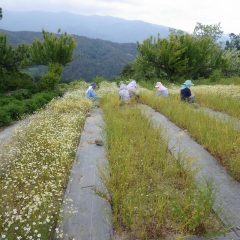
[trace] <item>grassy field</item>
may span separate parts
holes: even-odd
[[[224,123],[216,119],[211,118],[205,113],[201,111],[194,111],[193,106],[186,103],[180,101],[178,96],[172,96],[168,98],[159,98],[153,95],[153,93],[149,91],[143,91],[140,97],[141,102],[149,105],[155,109],[159,111],[168,117],[172,121],[181,127],[187,129],[190,135],[195,139],[210,152],[225,166],[232,176],[238,180],[240,180],[240,151],[239,147],[240,141],[240,137],[239,132],[235,131],[231,124]]]
[[[110,178],[105,181],[111,195],[110,201],[112,206],[114,227],[119,235],[123,234],[127,235],[127,239],[161,239],[167,236],[173,239],[190,234],[203,234],[210,231],[215,231],[219,226],[212,213],[212,206],[214,197],[210,185],[201,186],[197,189],[194,183],[194,173],[188,169],[184,169],[180,162],[170,155],[165,140],[160,137],[160,129],[154,128],[146,118],[141,115],[140,110],[131,105],[120,105],[118,97],[112,95],[104,98],[102,104],[106,126],[107,148],[107,152],[109,163]]]
[[[224,112],[232,116],[240,119],[240,86],[230,85],[216,85],[212,86],[206,85],[202,85],[198,86],[193,86],[191,89],[196,98],[197,103],[201,106],[210,108],[214,110]],[[172,85],[169,90],[171,95],[179,96],[180,88],[181,87],[177,86]]]
[[[211,108],[218,111],[224,112],[230,115],[239,119],[240,119],[240,87],[234,87],[230,86],[224,88],[218,87],[206,87],[204,88],[199,86],[199,87],[194,88],[194,92],[196,96],[197,102],[199,104],[202,106]]]
[[[238,76],[233,76],[231,77],[217,77],[214,81],[209,78],[208,79],[204,79],[196,80],[196,84],[203,85],[214,85],[218,84],[225,85],[240,85],[240,77]]]

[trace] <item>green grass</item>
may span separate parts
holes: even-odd
[[[59,93],[57,92],[39,92],[39,93],[32,94],[30,98],[24,98],[22,93],[19,93],[14,96],[7,96],[1,95],[0,98],[0,127],[6,126],[13,122],[14,121],[18,120],[25,114],[33,113],[33,112],[47,104],[47,103],[55,97],[59,95]]]
[[[226,95],[220,93],[218,94],[210,93],[212,94],[201,92],[203,91],[195,91],[196,96],[197,98],[197,102],[202,106],[211,108],[218,111],[224,112],[232,116],[240,119],[240,99],[228,96],[224,96]]]
[[[210,230],[216,230],[216,221],[212,213],[213,197],[210,185],[200,186],[198,190],[194,182],[194,173],[188,169],[184,169],[180,162],[173,157],[169,152],[165,141],[161,136],[161,130],[152,126],[150,122],[141,114],[140,110],[131,105],[120,105],[118,97],[112,95],[104,98],[102,103],[106,125],[107,153],[109,164],[110,177],[105,181],[111,196],[110,202],[113,210],[113,222],[118,234],[126,233],[129,239],[161,239],[167,236],[171,236],[175,239],[180,236],[191,234],[202,234]]]
[[[161,98],[155,97],[152,92],[143,91],[140,97],[141,102],[149,105],[155,109],[159,111],[168,117],[172,121],[182,128],[187,129],[190,135],[198,142],[217,158],[226,168],[235,179],[240,180],[240,150],[239,146],[240,142],[240,137],[239,132],[234,129],[230,124],[224,123],[219,120],[211,118],[208,114],[201,111],[194,111],[193,106],[184,102],[180,102],[179,97],[175,96],[167,98]]]
[[[217,79],[214,81],[210,79],[211,78],[205,79],[195,80],[196,85],[212,85],[219,84],[228,85],[232,84],[236,85],[240,85],[240,77],[238,76],[234,76],[232,77],[221,77]]]

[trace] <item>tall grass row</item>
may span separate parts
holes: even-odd
[[[196,187],[194,180],[194,173],[188,169],[183,168],[180,162],[173,157],[169,152],[165,141],[161,136],[161,130],[153,127],[151,123],[141,114],[140,110],[131,105],[123,105],[119,103],[119,99],[114,95],[109,95],[103,99],[102,104],[106,126],[107,154],[109,161],[109,167],[110,177],[105,181],[111,196],[110,202],[113,210],[113,221],[116,232],[120,235],[124,233],[128,237],[125,239],[164,239],[171,236],[173,239],[190,234],[203,234],[219,226],[212,213],[212,207],[214,199],[213,193],[210,185],[198,186],[200,190]]]
[[[240,98],[236,98],[228,96],[223,95],[225,94],[219,93],[215,94],[210,92],[211,93],[207,93],[202,91],[195,90],[197,101],[200,105],[206,107],[211,108],[218,111],[224,112],[230,115],[231,116],[238,118],[240,121]]]
[[[168,117],[172,121],[182,128],[187,129],[190,135],[198,142],[218,159],[221,163],[229,172],[234,178],[240,181],[240,137],[239,132],[234,129],[230,123],[224,123],[220,120],[211,118],[208,114],[202,111],[194,111],[193,107],[190,104],[180,101],[179,97],[175,96],[170,97],[166,98],[161,98],[154,96],[153,92],[147,91],[142,91],[140,96],[140,100],[142,103],[147,104]]]

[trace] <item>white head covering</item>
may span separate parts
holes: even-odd
[[[161,82],[157,82],[155,86],[155,89],[156,87],[158,91],[162,91],[167,89],[167,88],[163,86]]]
[[[137,85],[135,80],[131,79],[130,78],[131,82],[126,86],[129,88],[137,88]]]
[[[126,89],[127,91],[127,85],[125,84],[121,84],[119,90],[121,90]]]

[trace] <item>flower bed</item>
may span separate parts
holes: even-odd
[[[73,92],[62,97],[51,101],[46,108],[31,117],[28,124],[21,127],[16,133],[11,142],[11,144],[0,157],[7,158],[9,163],[1,174],[0,179],[0,238],[9,240],[24,239],[51,239],[54,235],[56,224],[58,218],[64,192],[67,182],[70,170],[73,163],[81,129],[84,123],[86,114],[92,106],[92,102]]]

